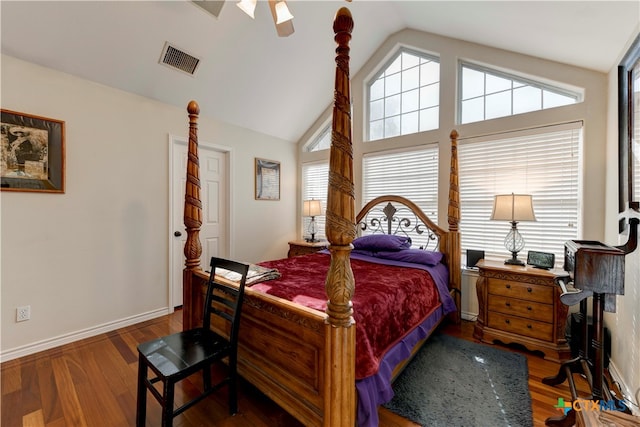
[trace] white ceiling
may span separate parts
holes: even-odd
[[[191,98],[199,102],[202,116],[211,117],[291,141],[297,141],[332,101],[335,61],[332,20],[339,7],[346,6],[351,10],[355,23],[351,45],[351,72],[353,76],[389,35],[405,28],[421,30],[605,72],[614,67],[621,50],[637,30],[640,20],[640,0],[624,1],[390,1],[287,0],[294,18],[295,33],[286,39],[277,37],[267,2],[260,0],[253,21],[235,6],[236,0],[228,0],[217,18],[188,1],[2,1],[0,5],[2,53],[185,109]],[[196,75],[192,77],[159,64],[162,48],[167,41],[202,60]]]

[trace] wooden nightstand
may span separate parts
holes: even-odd
[[[488,343],[499,341],[505,343],[518,343],[530,350],[543,352],[547,360],[560,361],[570,359],[570,348],[565,339],[565,329],[568,307],[560,302],[559,296],[562,289],[553,280],[564,273],[562,271],[537,269],[529,266],[520,266],[506,265],[502,262],[495,262],[482,260],[477,264],[479,275],[476,285],[479,309],[479,313],[473,334],[475,338]]]
[[[290,257],[313,253],[317,252],[328,247],[328,241],[312,242],[308,242],[304,240],[298,240],[296,241],[290,241],[289,246],[288,257]]]

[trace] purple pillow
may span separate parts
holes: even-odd
[[[354,248],[351,252],[351,254],[355,254],[364,255],[366,256],[373,257],[375,256],[375,252],[368,250],[360,249],[356,249]]]
[[[354,249],[360,249],[374,251],[397,251],[410,248],[411,244],[411,238],[404,236],[389,235],[383,234],[372,234],[359,237],[353,240]]]
[[[376,257],[397,261],[405,262],[428,265],[429,266],[434,266],[442,261],[443,255],[441,252],[427,251],[419,249],[406,249],[398,251],[380,251],[375,254]]]

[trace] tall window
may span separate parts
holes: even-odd
[[[564,245],[566,241],[576,239],[578,235],[579,203],[579,153],[581,144],[582,122],[578,122],[526,131],[464,141],[460,141],[459,154],[462,249],[485,249],[485,258],[497,260],[509,258],[511,254],[505,249],[504,240],[510,228],[510,223],[503,221],[490,221],[495,194],[531,194],[537,222],[520,222],[517,227],[525,240],[526,246],[518,258],[526,257],[528,249],[555,253],[557,265],[562,265]]]
[[[316,239],[326,239],[325,228],[326,221],[325,217],[327,199],[328,179],[329,166],[328,163],[311,163],[309,164],[304,164],[302,168],[302,179],[303,185],[302,194],[303,200],[317,199],[321,201],[322,215],[315,218],[317,225]],[[308,230],[311,217],[303,217],[303,230],[302,235],[310,237]]]
[[[541,83],[531,81],[494,70],[466,63],[461,63],[460,117],[459,122],[463,124],[556,107],[576,103],[580,98],[579,94]]]
[[[417,147],[409,151],[400,151],[379,153],[363,156],[363,205],[376,197],[384,195],[399,195],[405,197],[415,203],[428,215],[430,219],[437,223],[438,199],[438,146],[428,146],[426,147]],[[413,241],[413,245],[420,245],[427,242]]]
[[[439,128],[439,63],[437,58],[413,51],[402,49],[376,79],[368,86],[369,111],[369,133],[368,137],[370,141]]]

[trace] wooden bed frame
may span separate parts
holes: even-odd
[[[357,234],[356,224],[376,205],[389,202],[405,204],[439,237],[439,247],[450,270],[450,288],[458,309],[451,317],[457,323],[460,318],[460,261],[459,206],[457,153],[457,132],[451,132],[451,163],[448,214],[448,232],[434,224],[412,203],[396,196],[384,196],[368,203],[356,217],[355,208],[352,161],[349,64],[349,44],[354,23],[348,8],[341,8],[337,13],[333,25],[337,46],[334,102],[328,197],[326,215],[326,234],[330,244],[331,262],[326,280],[327,304],[326,313],[310,309],[292,302],[247,288],[243,307],[238,366],[241,375],[306,426],[338,426],[353,427],[356,422],[355,356],[355,328],[351,299],[356,286],[350,264],[351,243]],[[189,148],[184,216],[187,238],[184,251],[186,259],[183,275],[183,326],[186,330],[201,324],[203,294],[208,276],[200,266],[201,247],[198,235],[202,220],[199,174],[197,125],[199,108],[195,100],[188,104],[189,122]]]

